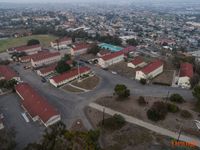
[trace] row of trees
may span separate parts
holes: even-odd
[[[82,132],[84,131],[69,131],[67,130],[65,125],[61,122],[51,126],[45,130],[43,137],[39,143],[34,143],[28,144],[24,150],[72,150],[76,149],[91,150],[99,150],[100,148],[98,144],[98,140],[100,133],[98,130],[93,130]]]
[[[4,88],[2,89],[14,90],[14,87],[17,83],[17,81],[13,79],[11,80],[6,81],[8,80],[0,80],[0,87],[1,89]]]

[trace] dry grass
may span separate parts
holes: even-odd
[[[173,81],[174,71],[164,71],[163,73],[159,75],[151,81],[153,82],[151,83],[158,84],[159,84],[171,86]]]
[[[62,87],[62,89],[68,92],[72,92],[76,93],[83,92],[82,90],[75,88],[69,85],[65,85],[67,86]]]
[[[87,90],[91,90],[95,88],[99,83],[100,82],[100,78],[97,76],[94,76],[90,77],[80,82],[76,81],[71,84],[73,85]]]

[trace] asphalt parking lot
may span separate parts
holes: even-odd
[[[21,149],[29,143],[39,140],[42,134],[43,134],[44,126],[39,124],[38,122],[34,122],[30,119],[29,118],[30,122],[28,124],[22,116],[21,113],[24,112],[22,108],[20,106],[20,98],[14,93],[6,95],[0,97],[0,109],[4,116],[4,123],[6,128],[14,128],[16,132],[16,136],[17,148],[15,149]]]

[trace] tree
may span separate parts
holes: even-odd
[[[126,41],[129,45],[136,46],[139,44],[138,40],[137,40],[133,38],[131,39],[129,39]]]
[[[53,125],[46,129],[42,139],[39,143],[34,143],[28,144],[25,150],[66,150],[81,149],[94,150],[98,150],[99,148],[98,141],[100,133],[98,130],[82,131],[69,131],[67,130],[65,125],[61,122],[57,122],[59,123]]]
[[[92,45],[93,46],[89,49],[88,50],[89,55],[90,54],[97,55],[97,54],[100,50],[99,46],[96,44]]]
[[[40,44],[40,41],[36,39],[32,39],[28,41],[27,44],[29,46],[36,45]]]
[[[178,103],[183,103],[184,101],[183,97],[179,94],[175,93],[176,94],[172,94],[170,97],[170,101]]]
[[[192,78],[190,78],[190,82],[191,88],[194,88],[197,84],[198,86],[199,80],[199,75],[198,74],[194,74]]]
[[[59,61],[56,67],[56,71],[59,73],[63,73],[70,70],[72,68],[66,63],[67,62],[62,60],[60,61]]]
[[[71,56],[69,54],[65,54],[63,58],[61,59],[64,61],[66,61],[71,60]]]
[[[167,105],[163,102],[155,102],[153,105],[147,112],[148,119],[153,120],[151,121],[155,121],[164,120],[166,116],[168,111],[167,109]]]
[[[130,96],[130,90],[128,89],[127,88],[125,85],[121,84],[117,84],[114,89],[115,93],[117,94],[119,98],[126,98]]]
[[[197,98],[197,104],[195,105],[196,109],[196,110],[200,112],[200,85],[196,85],[198,86],[195,86],[192,93],[195,98]]]
[[[141,78],[140,81],[141,84],[144,85],[147,83],[147,80],[143,78]]]
[[[3,150],[14,150],[16,146],[15,137],[16,133],[14,128],[10,128],[12,129],[4,129],[0,130],[0,149]]]

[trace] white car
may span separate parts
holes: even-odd
[[[117,73],[118,72],[111,71],[112,74],[116,75]]]

